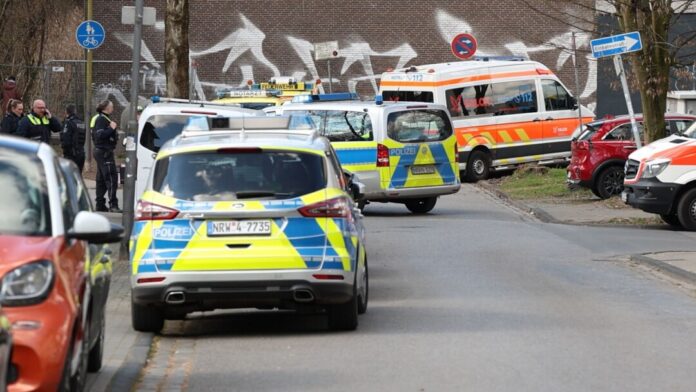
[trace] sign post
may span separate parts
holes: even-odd
[[[642,144],[636,121],[622,59],[620,54],[633,52],[642,50],[642,42],[639,32],[632,32],[628,33],[596,39],[591,41],[591,47],[592,53],[595,58],[599,58],[613,56],[615,71],[620,78],[626,102],[636,146],[641,149]]]
[[[92,50],[98,48],[105,41],[105,30],[101,24],[91,19],[92,15],[91,1],[88,2],[87,17],[88,20],[82,22],[77,28],[75,32],[75,37],[78,45],[84,48],[86,56],[85,73],[85,93],[84,116],[84,122],[86,125],[86,137],[87,167],[91,167],[92,159],[92,146],[91,131],[89,128],[89,120],[91,101],[92,67],[92,59],[93,57]]]
[[[464,60],[468,59],[474,56],[476,52],[477,48],[477,41],[474,36],[468,33],[462,33],[455,36],[452,41],[450,46],[451,50],[455,57]]]
[[[338,41],[330,41],[314,44],[314,48],[315,58],[316,61],[323,60],[327,60],[327,65],[329,84],[329,92],[332,93],[332,84],[331,69],[330,60],[338,56]]]

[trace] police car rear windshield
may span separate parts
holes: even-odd
[[[387,124],[387,133],[389,138],[403,143],[414,142],[431,142],[444,140],[451,136],[453,132],[451,123],[446,113],[441,110],[425,110],[412,110],[396,112],[389,114]]]
[[[51,232],[50,212],[45,174],[42,162],[37,157],[24,154],[5,148],[0,148],[0,196],[0,235],[17,235],[48,236]]]
[[[177,154],[158,160],[155,169],[153,181],[153,189],[167,196],[190,201],[222,201],[260,199],[284,199],[298,197],[325,188],[326,180],[324,158],[317,154],[288,151],[251,151],[230,149],[217,152],[198,152]]]
[[[430,103],[434,102],[433,97],[433,91],[383,91],[382,95],[384,100],[384,101],[399,102],[405,101],[426,102]]]
[[[296,115],[304,114],[309,116],[320,133],[331,141],[369,141],[373,140],[373,131],[371,119],[369,114],[364,112],[347,111],[339,110],[309,110],[305,111],[291,111]]]

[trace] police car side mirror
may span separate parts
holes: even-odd
[[[351,194],[354,200],[357,201],[364,199],[365,195],[365,185],[359,181],[354,179],[350,184],[350,188]]]

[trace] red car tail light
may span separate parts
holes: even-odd
[[[299,208],[298,210],[301,215],[305,217],[319,217],[342,218],[350,216],[349,206],[347,200],[343,197],[334,198]]]
[[[379,167],[389,167],[390,165],[389,152],[389,148],[386,146],[382,144],[377,144],[377,159],[376,166]]]
[[[179,211],[174,209],[162,206],[156,204],[141,200],[139,200],[136,207],[135,216],[136,221],[168,220],[173,219],[179,214]]]

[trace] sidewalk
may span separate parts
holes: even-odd
[[[120,244],[112,244],[113,253],[112,258],[113,268],[106,313],[105,347],[104,351],[103,366],[100,372],[88,375],[86,390],[93,391],[129,391],[136,382],[140,372],[146,361],[153,335],[134,331],[131,326],[130,317],[130,267],[127,260],[120,260],[119,253]],[[113,223],[122,224],[122,213],[101,213]],[[92,180],[84,179],[93,202],[94,202],[96,182]],[[118,189],[117,195],[121,208],[123,203],[122,194],[122,189]]]
[[[654,214],[650,214],[626,205],[618,198],[613,198],[608,200],[590,199],[571,200],[567,199],[551,200],[519,200],[513,199],[493,185],[485,181],[481,181],[475,185],[495,195],[519,209],[527,212],[543,222],[547,223],[615,227],[632,227],[646,229],[673,230],[670,226],[663,222],[660,217]],[[630,255],[631,260],[656,269],[672,278],[696,285],[696,252],[663,252],[646,254]]]

